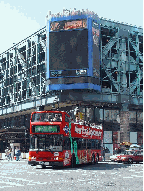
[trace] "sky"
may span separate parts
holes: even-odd
[[[0,54],[13,46],[13,43],[17,43],[29,36],[46,25],[46,16],[49,10],[54,14],[60,12],[62,13],[63,8],[68,9],[72,9],[76,8],[76,10],[88,9],[97,13],[99,17],[101,17],[113,20],[130,24],[143,27],[143,0],[88,0],[80,1],[74,0],[70,1],[66,0],[56,0],[52,1],[46,0],[26,0],[22,1],[18,0],[5,0],[0,2]]]

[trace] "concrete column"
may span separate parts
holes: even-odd
[[[122,109],[120,112],[120,142],[123,143],[121,142],[126,142],[130,141],[130,133],[129,118],[129,112],[125,104],[124,106],[123,104]]]

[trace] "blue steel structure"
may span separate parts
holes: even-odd
[[[143,140],[143,78],[143,30],[142,28],[101,18],[92,13],[84,12],[75,12],[66,16],[63,15],[51,16],[45,27],[23,40],[4,52],[0,54],[0,146],[1,151],[11,142],[20,142],[24,147],[28,148],[29,137],[25,137],[25,131],[29,129],[29,121],[31,112],[38,108],[47,110],[52,109],[54,105],[62,110],[71,111],[74,116],[76,106],[80,112],[84,113],[85,120],[103,124],[105,135],[109,132],[114,136],[116,131],[118,134],[116,145],[123,141],[130,141],[134,143],[142,144]],[[75,20],[79,20],[86,19],[88,24],[88,68],[69,69],[69,71],[77,71],[73,75],[50,77],[49,54],[50,40],[50,23],[55,22]],[[89,70],[86,75],[77,75],[77,73],[85,69]],[[105,144],[114,146],[112,139],[108,143],[105,139]],[[132,136],[137,136],[137,140],[133,140]],[[58,73],[58,69],[52,71]],[[58,31],[52,31],[58,34]],[[97,28],[93,27],[98,24]],[[22,132],[16,134],[15,132]],[[94,46],[95,42],[97,46]]]

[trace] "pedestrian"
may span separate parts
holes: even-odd
[[[107,152],[105,153],[110,153],[109,149],[106,147],[105,151]]]
[[[12,160],[12,149],[10,147],[9,152],[8,162],[11,158],[11,162]]]
[[[5,151],[5,155],[7,160],[9,159],[9,151],[8,147]]]
[[[18,146],[15,153],[16,157],[16,161],[17,161],[21,160],[19,158],[21,154],[21,152]]]
[[[102,156],[103,154],[103,161],[105,161],[105,148],[103,146]]]
[[[121,148],[119,146],[118,150],[118,154],[122,153],[121,152]]]
[[[114,150],[114,154],[118,154],[118,149],[116,147]]]

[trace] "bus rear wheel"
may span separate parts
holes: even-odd
[[[99,158],[97,154],[96,157],[96,164],[98,164]]]
[[[73,169],[76,165],[76,160],[75,155],[72,155],[71,162],[71,166]]]
[[[41,168],[44,169],[46,168],[46,165],[42,164],[44,165],[41,165]]]

